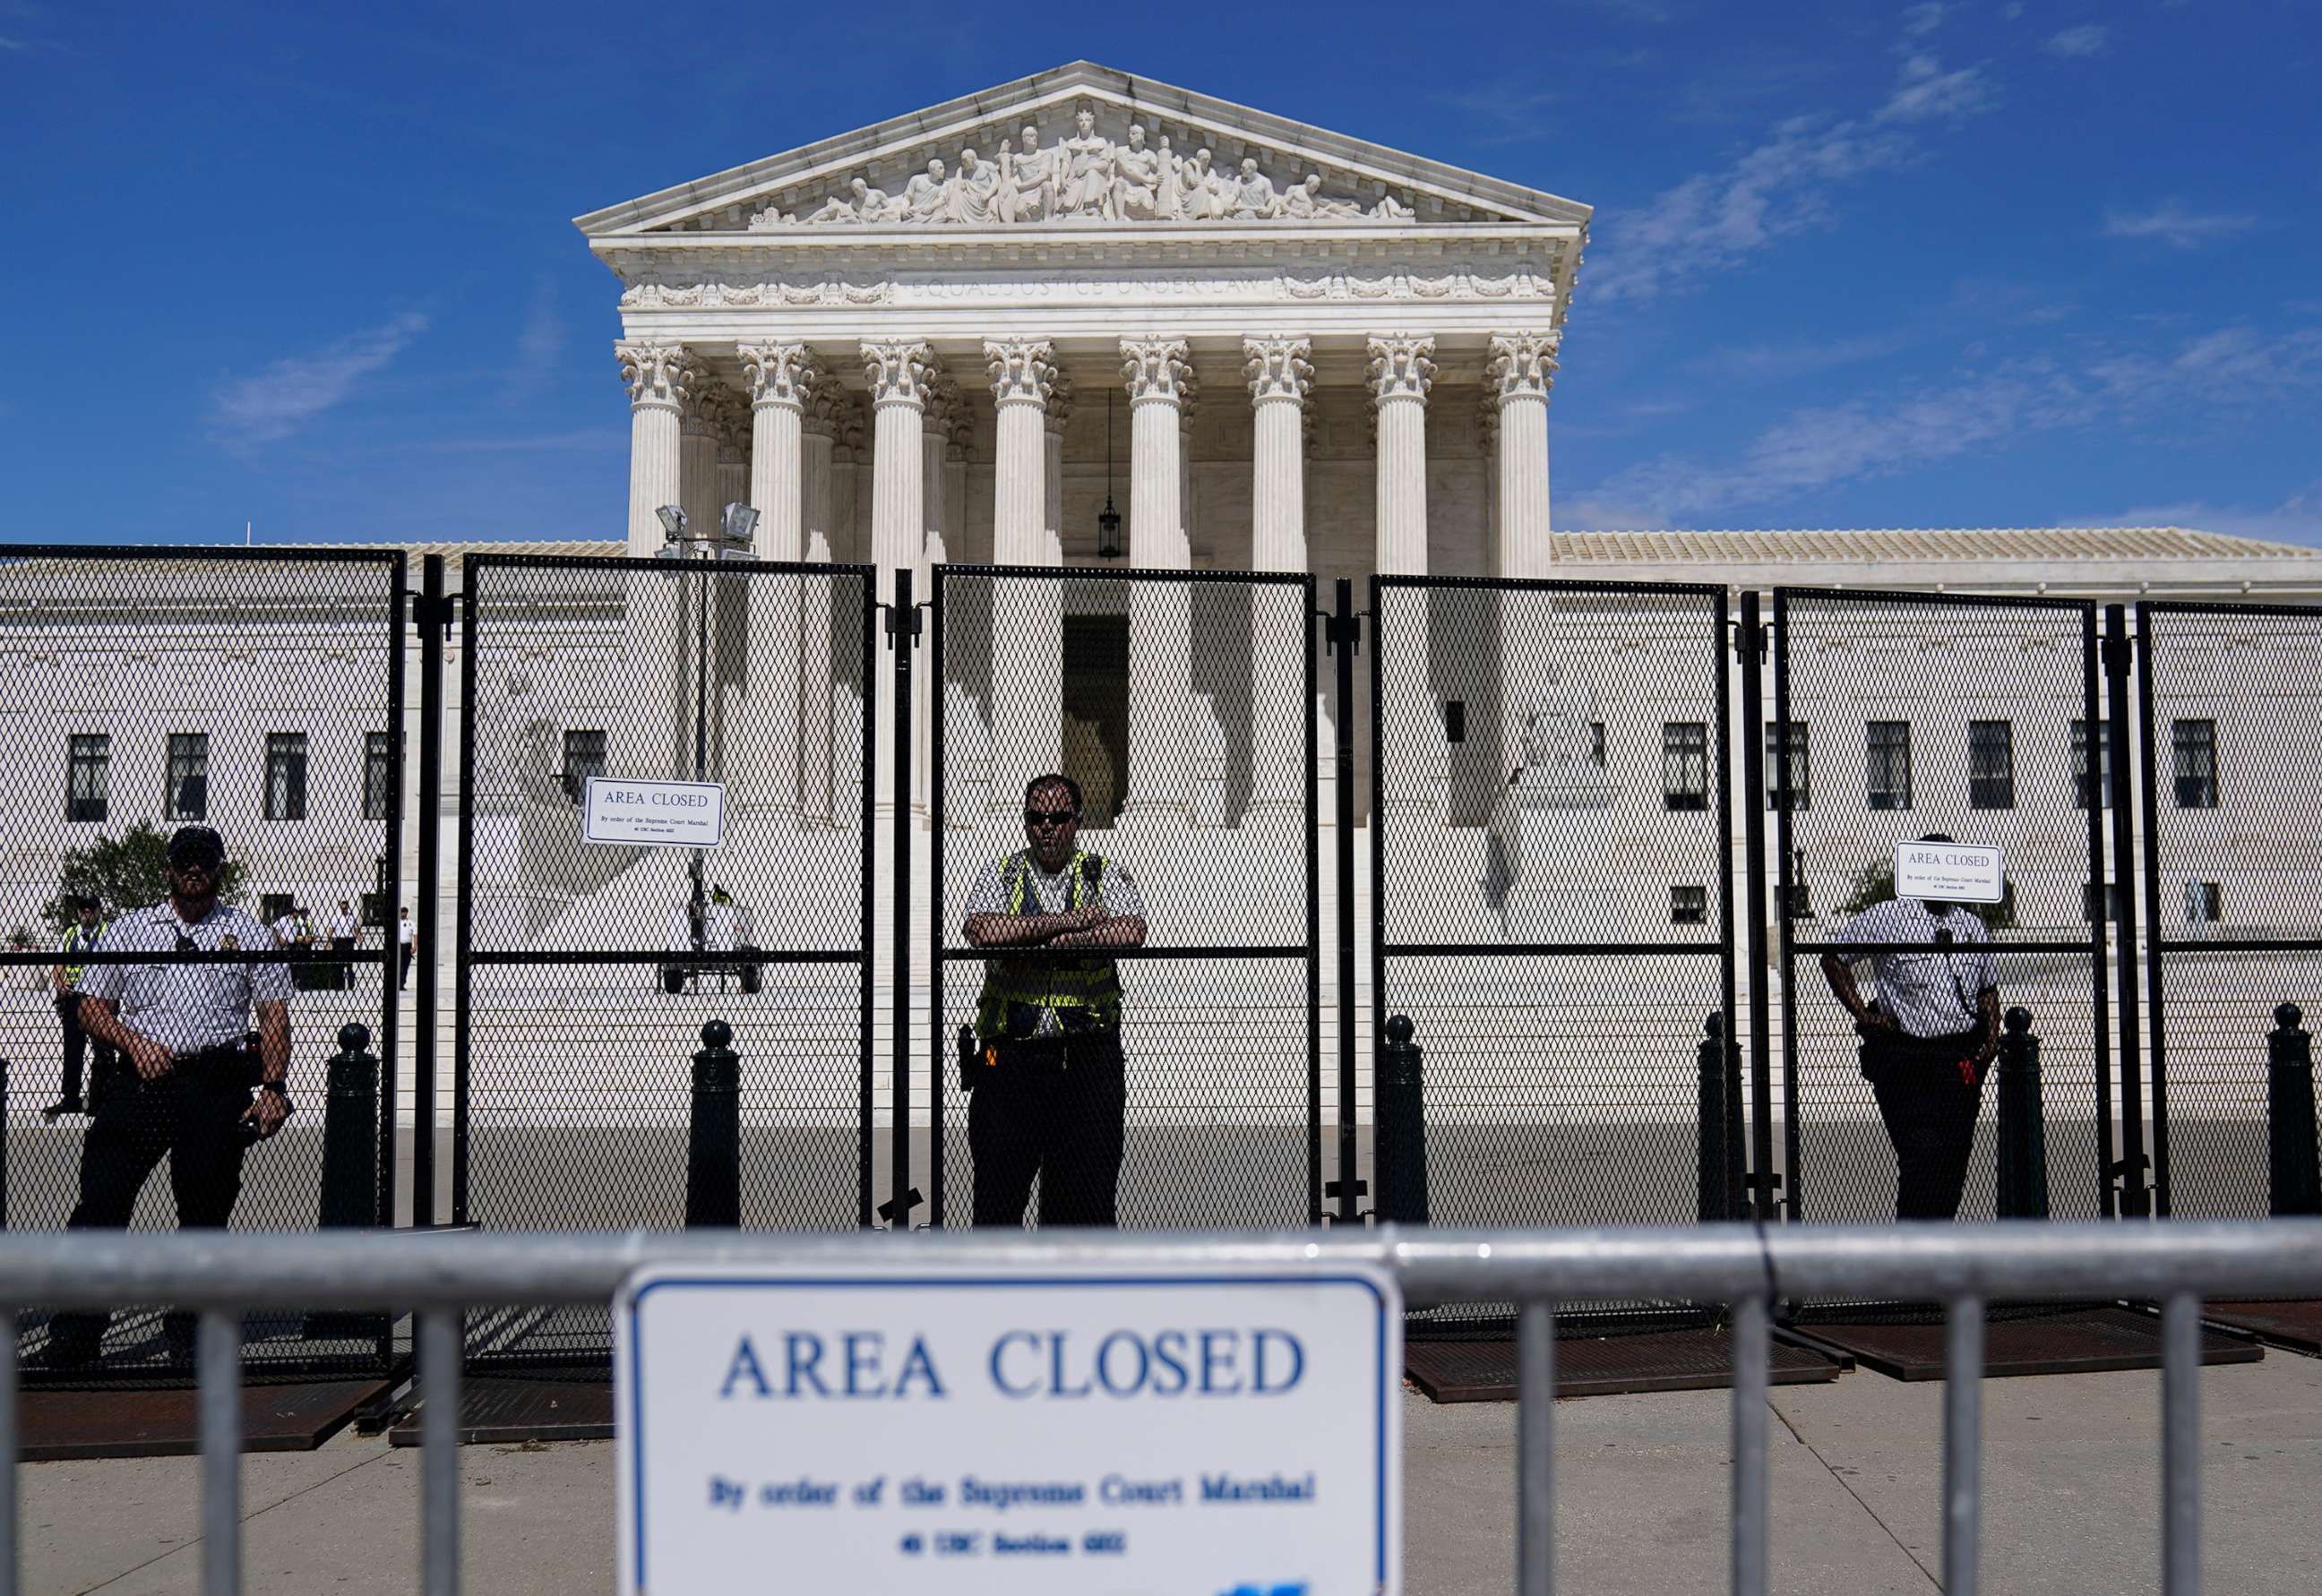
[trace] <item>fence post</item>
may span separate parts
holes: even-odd
[[[1377,1119],[1375,1177],[1378,1185],[1378,1215],[1384,1221],[1400,1224],[1427,1224],[1429,1210],[1422,1052],[1413,1040],[1414,1026],[1407,1016],[1396,1014],[1385,1021],[1377,1081]]]
[[[371,1036],[367,1026],[351,1022],[338,1032],[339,1050],[327,1062],[318,1225],[322,1229],[370,1227],[379,1225],[378,1190],[379,1060],[369,1050]],[[303,1333],[309,1339],[372,1338],[384,1327],[379,1315],[342,1312],[315,1312],[305,1316]]]
[[[2023,1007],[2011,1007],[2005,1015],[2005,1032],[1999,1049],[1997,1216],[2000,1218],[2046,1219],[2050,1215],[2044,1140],[2044,1114],[2039,1061],[2039,1038],[2031,1033],[2032,1015]]]
[[[731,1026],[714,1018],[701,1026],[702,1048],[693,1054],[684,1224],[689,1227],[737,1227],[740,1223],[739,1120],[739,1057],[731,1045]]]
[[[2302,1011],[2297,1004],[2284,1002],[2273,1011],[2278,1026],[2268,1038],[2269,1216],[2322,1215],[2322,1169],[2317,1169],[2317,1133],[2311,1035],[2301,1027]]]
[[[1698,1079],[1697,1099],[1697,1218],[1705,1224],[1729,1218],[1724,1189],[1726,1168],[1725,1017],[1722,1011],[1713,1011],[1705,1017],[1704,1039],[1696,1045]]]

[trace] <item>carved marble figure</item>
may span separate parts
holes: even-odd
[[[995,211],[1001,222],[1038,221],[1050,214],[1056,196],[1058,151],[1039,150],[1036,127],[1028,124],[1020,131],[1019,149],[1011,151],[1003,144],[1001,155],[1001,190]]]
[[[1056,214],[1067,216],[1094,216],[1111,219],[1111,185],[1115,146],[1094,132],[1095,114],[1084,106],[1075,115],[1076,134],[1058,146],[1065,166],[1056,203]]]
[[[1113,215],[1121,219],[1148,219],[1161,214],[1157,206],[1162,158],[1146,144],[1146,132],[1142,124],[1131,124],[1128,131],[1128,142],[1113,150],[1114,179],[1111,196]]]
[[[1269,219],[1276,214],[1280,207],[1280,200],[1271,180],[1263,174],[1256,157],[1246,157],[1241,160],[1239,179],[1234,184],[1229,215],[1237,219]]]
[[[951,204],[950,185],[946,178],[944,162],[939,159],[931,159],[925,172],[912,177],[906,186],[904,202],[905,214],[912,221],[947,221]]]
[[[963,150],[954,193],[954,213],[955,220],[967,224],[985,224],[998,218],[995,214],[1000,176],[996,162],[980,159],[973,148]]]

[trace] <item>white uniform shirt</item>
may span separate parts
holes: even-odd
[[[78,989],[86,996],[115,1001],[122,1024],[182,1055],[240,1041],[249,1030],[253,1003],[288,1002],[293,990],[290,969],[282,963],[165,962],[148,964],[94,964],[86,971]],[[253,917],[219,902],[202,921],[189,926],[180,922],[173,905],[167,901],[115,920],[105,940],[106,952],[170,953],[184,935],[201,951],[270,950],[276,946],[275,937]]]
[[[413,945],[416,940],[416,923],[406,917],[398,921],[398,943],[404,946]]]
[[[333,938],[353,939],[358,937],[360,933],[359,921],[352,911],[338,911],[326,922],[326,935]]]
[[[1997,985],[1993,960],[1981,947],[1988,942],[1988,932],[1977,914],[1961,906],[1943,916],[1932,915],[1922,899],[1889,899],[1867,907],[1834,940],[1842,953],[1871,961],[1879,1007],[1908,1035],[1924,1038],[1954,1035],[1974,1029],[1979,992]],[[1881,944],[1936,944],[1939,931],[1948,931],[1956,950],[1879,953]]]
[[[301,938],[312,938],[315,934],[311,917],[298,912],[283,915],[273,923],[273,933],[282,944],[293,944]]]

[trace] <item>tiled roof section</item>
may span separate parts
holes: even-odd
[[[1554,534],[1553,559],[1560,564],[1650,564],[2035,561],[2317,558],[2322,550],[2177,528],[2034,528],[2029,529],[1639,532],[1568,532]]]

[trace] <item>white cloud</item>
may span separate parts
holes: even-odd
[[[1940,27],[1945,17],[1947,5],[1929,0],[1929,3],[1915,5],[1904,12],[1904,35],[1906,40],[1915,40],[1926,37]]]
[[[246,447],[280,440],[352,396],[361,379],[383,369],[428,326],[426,315],[408,311],[381,325],[342,338],[314,353],[279,359],[257,374],[225,384],[213,394],[210,409],[214,427],[229,443]]]
[[[2243,326],[2192,336],[2171,351],[2113,353],[2072,371],[2043,360],[2014,360],[1962,374],[1945,385],[1915,387],[1897,399],[1869,398],[1795,410],[1763,430],[1728,462],[1669,453],[1628,467],[1573,500],[1577,524],[1603,527],[1713,524],[1718,517],[1845,483],[1895,475],[2032,434],[2098,424],[2126,425],[2160,413],[2180,416],[2194,406],[2222,411],[2274,402],[2322,387],[2322,326],[2270,338]]]
[[[1551,130],[1550,110],[1562,96],[1557,90],[1521,89],[1509,84],[1434,96],[1441,103],[1472,119],[1480,129],[1474,136],[1477,143],[1496,146],[1531,141],[1547,137]]]
[[[516,352],[507,368],[502,386],[503,399],[512,402],[534,397],[545,387],[566,342],[567,325],[556,308],[554,279],[544,277],[537,280],[518,336]]]
[[[1736,345],[1713,350],[1687,363],[1694,371],[1742,380],[1777,381],[1824,371],[1898,352],[1918,340],[1911,332],[1900,331],[1847,338],[1812,341],[1799,343]]]
[[[1979,67],[1944,71],[1936,57],[1915,50],[1906,55],[1896,87],[1883,104],[1867,116],[1834,120],[1824,115],[1796,116],[1779,123],[1755,146],[1719,170],[1696,174],[1663,191],[1638,213],[1616,213],[1606,219],[1605,242],[1588,277],[1589,295],[1613,301],[1650,298],[1690,278],[1730,268],[1785,235],[1821,224],[1828,217],[1830,191],[1848,179],[1904,164],[1921,148],[1908,127],[1942,121],[1953,123],[1991,108],[1997,96]]]
[[[2107,211],[2102,231],[2104,236],[2130,239],[2158,239],[2180,249],[2191,249],[2209,241],[2255,227],[2258,218],[2248,214],[2226,213],[2199,213],[2191,210],[2174,197],[2142,213],[2115,208]]]
[[[2104,52],[2110,45],[2114,32],[2109,27],[2095,24],[2082,24],[2062,30],[2048,38],[2042,48],[2050,54],[2064,58],[2091,57]]]

